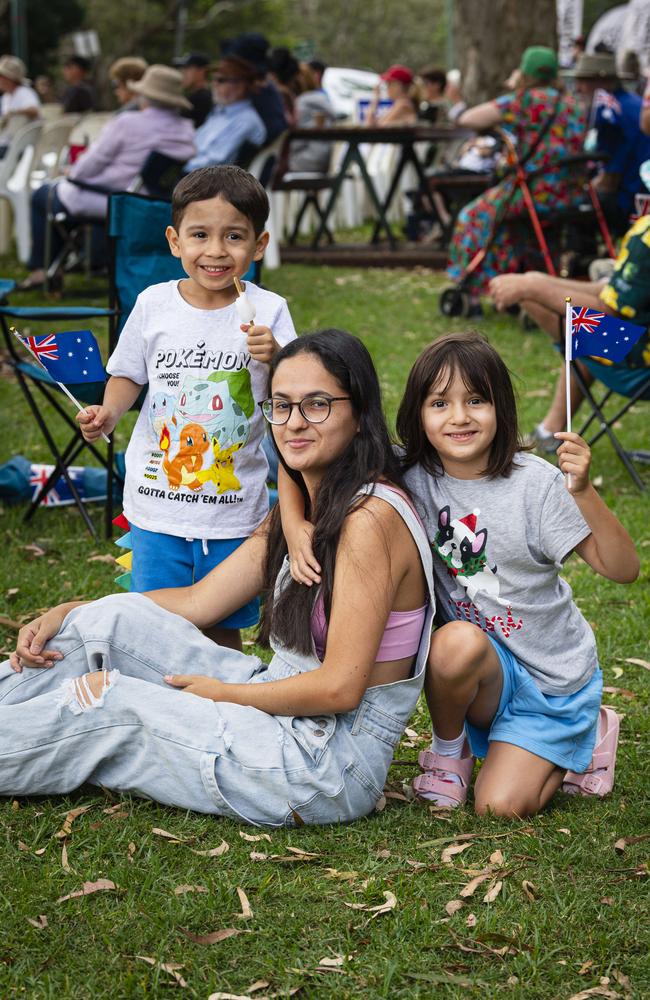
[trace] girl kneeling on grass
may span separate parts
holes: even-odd
[[[272,427],[275,447],[312,515],[324,570],[319,600],[291,581],[278,511],[212,572],[192,586],[110,597],[82,606],[60,605],[21,630],[11,660],[0,666],[0,795],[66,793],[85,781],[196,811],[275,826],[351,820],[371,812],[381,794],[394,749],[417,702],[425,672],[433,612],[431,556],[426,534],[406,495],[382,413],[379,383],[369,354],[360,341],[341,330],[303,336],[284,347],[270,363],[270,398],[259,404]],[[244,604],[263,589],[266,597],[262,632],[275,653],[268,666],[259,659],[215,644],[200,631]]]
[[[439,625],[432,638],[425,688],[433,729],[432,747],[418,756],[423,772],[412,782],[418,796],[452,808],[465,802],[476,756],[486,758],[477,777],[474,798],[476,811],[508,816],[529,816],[542,808],[561,785],[566,792],[603,796],[613,786],[619,719],[611,709],[601,708],[602,680],[593,632],[578,609],[558,569],[574,550],[600,575],[621,583],[635,581],[640,566],[631,538],[589,483],[590,450],[576,433],[558,433],[560,471],[546,461],[519,450],[516,405],[509,372],[498,354],[479,333],[443,336],[424,351],[410,372],[396,425],[405,447],[406,480],[424,519],[432,547]],[[311,526],[300,520],[297,505],[289,508],[285,492],[283,518],[290,548],[292,576],[301,583],[319,582],[319,566],[310,547]]]
[[[561,566],[574,550],[599,575],[623,584],[636,580],[640,564],[631,538],[588,481],[591,455],[587,444],[575,433],[557,432],[560,471],[541,458],[519,451],[516,405],[509,373],[498,353],[478,333],[441,337],[423,352],[410,372],[396,425],[405,447],[406,479],[423,515],[432,546],[440,626],[433,635],[425,688],[433,729],[432,748],[419,755],[423,772],[413,782],[417,794],[440,805],[455,806],[465,801],[476,755],[485,758],[475,783],[475,811],[510,816],[529,816],[542,808],[561,785],[566,792],[602,796],[612,790],[619,724],[615,711],[601,707],[602,681],[593,631],[573,601],[570,588],[560,575]]]

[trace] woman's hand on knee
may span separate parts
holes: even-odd
[[[50,639],[58,633],[67,614],[76,604],[64,604],[51,609],[20,629],[15,650],[10,656],[9,660],[11,668],[16,672],[21,673],[24,666],[44,668],[54,666],[57,661],[63,658],[63,654],[57,650],[49,648],[45,648]]]

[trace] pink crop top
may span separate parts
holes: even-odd
[[[376,658],[376,662],[386,662],[416,655],[418,650],[428,604],[420,608],[403,612],[395,611],[390,612],[385,629]],[[319,594],[313,609],[311,619],[311,630],[318,658],[323,660],[327,636],[327,624],[325,617],[323,601]]]

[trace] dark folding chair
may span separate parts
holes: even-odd
[[[650,401],[650,369],[626,369],[626,383],[616,382],[616,388],[611,388],[608,384],[609,365],[598,365],[603,370],[596,375],[592,366],[589,370],[605,388],[605,392],[597,399],[585,381],[577,364],[571,361],[572,372],[591,411],[587,419],[577,432],[586,440],[590,447],[604,435],[608,437],[616,453],[639,490],[644,492],[646,487],[633,462],[650,464],[650,450],[635,450],[629,451],[623,448],[613,428],[637,401]],[[612,412],[605,414],[605,408],[611,409],[609,402],[614,395],[619,397],[618,407]],[[586,436],[594,421],[598,423],[598,430],[590,436]],[[617,367],[617,375],[621,374],[619,365]],[[624,403],[620,405],[622,398]]]
[[[72,262],[82,261],[88,276],[93,264],[93,235],[97,241],[97,234],[105,230],[105,217],[73,216],[64,211],[53,212],[51,204],[54,189],[52,189],[46,218],[45,245],[46,290],[50,282]],[[150,197],[169,200],[174,186],[181,177],[185,163],[153,150],[147,157],[138,175],[128,188],[130,192],[146,192]],[[83,189],[110,196],[113,192],[107,188],[71,178],[70,182]],[[52,235],[55,230],[63,242],[54,260],[51,253]],[[98,244],[94,256],[101,256],[101,250]]]
[[[96,530],[68,471],[84,449],[88,449],[99,463],[106,469],[109,489],[114,479],[112,472],[113,454],[106,458],[94,445],[84,442],[69,402],[61,399],[62,395],[57,384],[44,368],[30,361],[10,331],[12,322],[47,323],[50,329],[65,323],[110,316],[111,309],[92,307],[18,307],[8,305],[7,297],[15,286],[14,281],[0,280],[0,323],[8,353],[8,359],[36,423],[52,457],[54,470],[33,498],[24,516],[26,521],[31,519],[41,502],[62,475],[90,533],[96,536]],[[74,396],[86,404],[101,403],[105,382],[67,386]],[[42,401],[48,402],[60,419],[70,435],[66,444],[61,448],[41,411]]]

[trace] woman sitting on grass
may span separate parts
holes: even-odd
[[[332,330],[302,337],[286,346],[271,363],[271,397],[261,404],[285,469],[299,486],[314,524],[314,547],[323,568],[319,594],[291,581],[278,508],[252,537],[209,575],[191,587],[108,597],[90,604],[61,604],[20,631],[16,651],[0,670],[0,795],[67,793],[84,782],[142,795],[177,807],[273,826],[350,820],[371,812],[382,791],[390,760],[422,688],[433,611],[431,557],[426,535],[407,498],[384,421],[376,372],[366,348],[350,334]],[[261,633],[276,654],[268,667],[258,658],[217,646],[199,630],[226,616],[264,590],[267,596]]]

